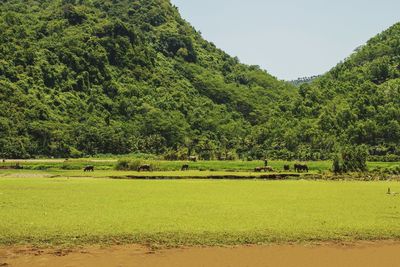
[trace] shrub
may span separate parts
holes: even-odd
[[[117,169],[115,170],[126,170],[124,171],[131,170],[137,170],[140,166],[142,163],[142,161],[137,159],[119,159],[117,163],[115,168]]]
[[[171,161],[182,160],[187,160],[188,156],[188,149],[186,148],[179,148],[181,149],[173,150],[168,150],[164,155],[164,159],[167,160]]]
[[[396,175],[400,175],[400,165],[397,165],[393,166],[384,168],[380,167],[376,167],[370,172],[376,173],[381,175],[383,174]]]
[[[368,157],[368,160],[374,162],[396,162],[400,161],[400,156],[392,154],[388,154],[386,155],[373,155]]]
[[[78,158],[83,157],[83,153],[77,149],[73,147],[70,147],[70,157],[73,158]]]
[[[367,160],[368,154],[367,150],[365,146],[350,146],[342,149],[341,153],[334,156],[333,161],[333,166],[332,168],[333,172],[337,173],[356,172],[360,171],[361,172],[367,171]]]

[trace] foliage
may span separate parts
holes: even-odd
[[[124,171],[130,170],[137,171],[140,166],[142,165],[142,161],[137,159],[133,160],[134,159],[119,159],[115,167],[116,170],[126,170]]]
[[[54,1],[22,1],[13,0],[0,2],[0,158],[27,158],[37,156],[72,157],[93,156],[100,154],[133,154],[146,153],[164,155],[168,158],[185,158],[190,154],[198,154],[209,159],[217,157],[220,150],[225,154],[235,154],[242,141],[252,132],[252,125],[267,123],[270,118],[269,114],[282,114],[280,106],[296,91],[292,86],[278,80],[256,67],[245,66],[202,38],[198,32],[181,18],[176,8],[167,0],[123,0],[117,1],[103,0],[81,1],[70,0]]]
[[[343,148],[343,149],[340,155],[335,155],[333,161],[333,173],[358,172],[362,172],[367,171],[367,160],[368,154],[367,150],[365,146],[361,146],[353,147],[350,146]]]
[[[309,136],[310,144],[317,149],[333,152],[341,147],[352,145],[367,145],[371,160],[381,161],[396,161],[400,155],[400,89],[400,22],[373,38],[343,62],[339,64],[328,73],[318,78],[310,84],[304,84],[300,86],[299,91],[300,97],[298,109],[302,124],[309,124],[312,131]]]
[[[371,158],[382,159],[400,157],[400,89],[400,23],[372,39],[364,46],[325,75],[297,87],[278,80],[256,66],[246,66],[202,38],[199,32],[181,18],[177,9],[167,0],[60,0],[54,1],[46,0],[0,1],[0,158],[26,158],[38,156],[71,157],[93,156],[101,154],[149,154],[162,155],[169,159],[183,159],[190,155],[197,155],[202,159],[230,158],[257,159],[320,160],[330,159],[335,151],[348,145],[367,145]]]
[[[400,175],[400,165],[393,165],[395,166],[385,167],[377,167],[371,170],[373,173],[377,173],[381,175],[383,174],[394,175]]]

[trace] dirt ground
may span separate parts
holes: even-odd
[[[69,267],[81,266],[96,267],[114,266],[118,267],[139,266],[152,267],[156,266],[169,267],[181,267],[185,266],[198,267],[202,266],[207,267],[241,267],[245,266],[258,267],[282,266],[287,267],[329,267],[334,266],[347,267],[375,267],[380,266],[391,267],[400,266],[400,242],[363,242],[354,244],[293,245],[245,246],[226,248],[216,247],[171,249],[154,251],[146,247],[134,245],[107,247],[103,248],[97,247],[91,247],[71,250],[53,249],[38,249],[23,247],[14,247],[0,248],[0,266],[5,267],[11,266],[32,267],[46,266]]]

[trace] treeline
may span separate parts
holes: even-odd
[[[168,159],[182,159],[194,154],[203,159],[260,159],[264,157],[287,159],[328,159],[346,143],[367,144],[371,154],[377,157],[399,156],[399,94],[397,76],[398,49],[397,42],[399,36],[398,25],[374,39],[348,60],[312,83],[303,85],[299,88],[278,80],[256,66],[246,66],[202,38],[197,31],[181,18],[176,8],[167,0],[30,0],[24,1],[11,0],[0,2],[0,158],[25,158],[38,156],[75,157],[110,153],[114,154],[145,153],[161,155]]]
[[[267,122],[276,114],[289,109],[285,99],[296,92],[287,84],[280,82],[256,66],[246,66],[201,38],[200,34],[181,18],[176,9],[167,0],[115,1],[100,0],[24,1],[13,0],[0,3],[0,157],[11,158],[23,158],[41,155],[59,157],[74,157],[107,153],[121,154],[141,152],[166,155],[173,158],[189,154],[197,154],[203,158],[232,157],[247,153],[249,141],[244,140],[251,134],[252,126]]]
[[[303,112],[306,121],[312,120],[316,134],[324,136],[322,144],[337,143],[342,147],[348,144],[355,145],[367,145],[371,160],[381,160],[396,161],[400,159],[400,23],[398,23],[369,41],[346,60],[339,64],[328,73],[310,84],[305,84],[300,87],[300,96],[306,107]]]
[[[315,76],[303,77],[299,78],[295,80],[291,80],[290,83],[296,86],[301,86],[299,85],[311,83],[315,80],[321,76],[319,75],[313,75]]]

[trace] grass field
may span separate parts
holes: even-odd
[[[173,245],[255,244],[273,242],[304,242],[322,240],[400,239],[400,196],[386,194],[387,188],[391,187],[392,191],[400,192],[400,182],[338,182],[316,181],[269,181],[247,180],[234,181],[226,180],[135,180],[44,178],[32,174],[30,179],[25,171],[23,179],[6,177],[0,178],[0,244],[26,243],[31,244],[78,244],[101,243],[143,243]]]

